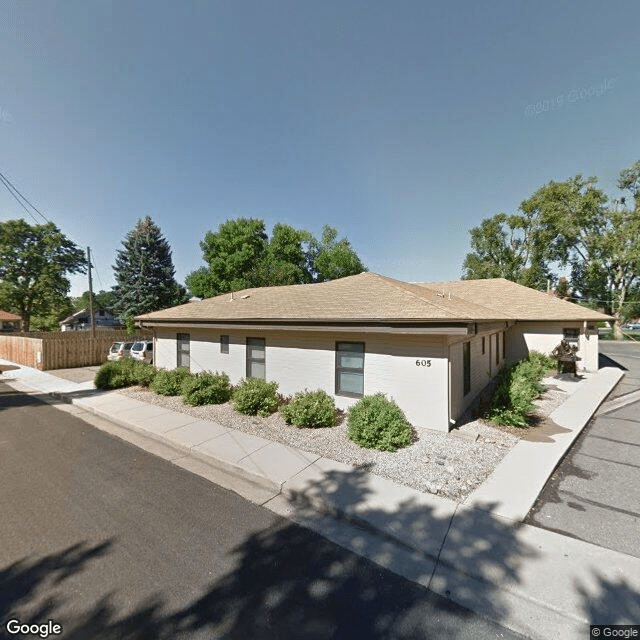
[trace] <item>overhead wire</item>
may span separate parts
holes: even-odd
[[[0,172],[0,179],[5,186],[16,200],[35,221],[38,222],[37,220],[29,211],[25,206],[22,201],[26,202],[45,222],[49,223],[52,222],[34,206],[13,184],[5,175]]]

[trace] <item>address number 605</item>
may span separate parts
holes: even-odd
[[[431,360],[421,359],[417,359],[416,362],[416,366],[431,367]]]

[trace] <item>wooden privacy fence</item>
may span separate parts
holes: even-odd
[[[0,358],[42,370],[60,369],[103,364],[106,360],[109,347],[114,342],[127,340],[132,342],[133,338],[127,338],[125,330],[104,330],[96,330],[96,337],[92,339],[90,331],[42,332],[35,332],[20,334],[0,334]],[[136,334],[141,337],[151,338],[151,334],[143,333]]]

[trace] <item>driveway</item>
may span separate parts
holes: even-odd
[[[554,531],[640,558],[640,383],[640,344],[607,342],[600,343],[601,366],[618,366],[625,369],[625,375],[600,408],[549,480],[525,521],[529,524]]]

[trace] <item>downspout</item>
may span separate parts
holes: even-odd
[[[450,431],[451,426],[455,424],[455,420],[452,419],[452,378],[451,371],[452,367],[451,362],[451,346],[449,343],[447,346],[447,371],[448,375],[447,386],[448,399],[447,397],[448,415],[448,427],[447,431]]]

